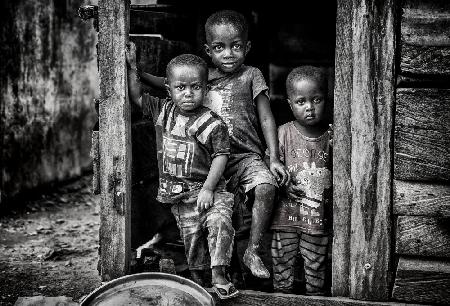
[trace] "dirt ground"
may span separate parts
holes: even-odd
[[[20,210],[12,211],[5,215],[0,217],[0,305],[13,305],[19,296],[65,296],[72,297],[74,301],[79,302],[82,297],[101,285],[101,280],[97,270],[98,254],[99,197],[91,194],[91,176],[87,175],[72,183],[56,188],[53,192],[40,195],[38,199],[27,201]]]

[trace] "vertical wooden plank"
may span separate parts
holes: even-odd
[[[100,239],[100,264],[102,279],[106,281],[125,275],[128,271],[130,251],[130,214],[131,192],[131,144],[130,113],[127,90],[127,81],[125,55],[125,48],[128,37],[129,13],[129,0],[99,0],[99,64],[101,97],[100,101],[99,114],[100,121],[99,130],[101,210]]]
[[[350,266],[350,297],[356,299],[386,301],[389,297],[389,276],[391,249],[391,221],[390,223],[392,173],[391,169],[393,152],[392,148],[393,142],[392,138],[393,118],[395,67],[394,51],[395,43],[395,0],[353,0],[353,84],[351,106],[351,177],[353,192],[351,219]]]
[[[350,172],[351,168],[351,120],[349,112],[351,108],[352,88],[352,39],[352,14],[348,13],[352,11],[353,6],[352,1],[337,1],[336,29],[335,83],[334,96],[334,135],[333,158],[333,215],[334,231],[332,251],[332,296],[349,296],[349,290],[350,230],[350,221],[352,197]]]
[[[92,139],[90,155],[92,159],[93,176],[92,181],[92,190],[93,194],[99,194],[100,192],[100,168],[99,147],[99,132],[97,131],[93,131],[92,134]]]

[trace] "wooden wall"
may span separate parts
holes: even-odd
[[[408,0],[403,2],[400,28],[401,32],[399,60],[400,69],[396,91],[396,102],[394,150],[394,186],[393,211],[395,223],[395,258],[397,265],[392,298],[400,301],[450,304],[450,2],[443,0]]]

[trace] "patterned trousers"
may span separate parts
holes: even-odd
[[[304,233],[296,229],[286,229],[284,230],[275,230],[273,234],[271,250],[273,265],[273,280],[274,290],[277,292],[291,293],[293,289],[294,277],[294,271],[296,260],[299,255],[304,259],[304,272],[306,283],[306,294],[311,295],[324,295],[325,293],[326,257],[327,259],[329,235],[312,235]]]
[[[233,194],[223,191],[214,193],[214,202],[212,207],[205,211],[198,213],[196,201],[192,203],[187,203],[181,202],[173,205],[171,209],[177,223],[184,244],[187,261],[190,270],[204,270],[208,268],[221,265],[229,266],[231,259],[235,232],[233,228],[231,219],[234,200]]]

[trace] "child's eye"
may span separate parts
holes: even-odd
[[[306,103],[304,102],[307,100],[303,99],[300,99],[296,101],[296,104],[302,105]]]
[[[201,88],[201,86],[199,85],[194,85],[193,88],[195,90],[200,90]]]
[[[174,87],[178,90],[180,90],[180,91],[185,89],[185,86],[183,85],[178,85]]]
[[[213,45],[213,50],[216,51],[220,51],[224,48],[223,47],[219,45],[215,45],[214,47]]]
[[[233,49],[238,50],[242,49],[242,45],[238,44],[234,44],[236,45],[233,45]]]
[[[322,102],[322,98],[318,97],[316,97],[313,99],[313,103],[318,104]]]

